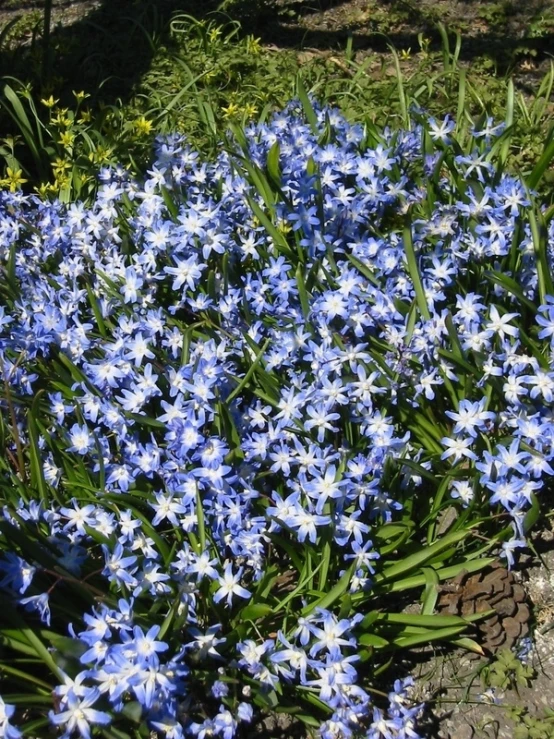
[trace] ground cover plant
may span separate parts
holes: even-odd
[[[3,610],[0,626],[0,736],[232,736],[269,735],[261,717],[282,712],[287,732],[326,737],[415,737],[428,735],[408,675],[414,648],[455,646],[481,653],[476,625],[487,613],[467,618],[436,614],[441,582],[485,568],[500,556],[511,567],[551,487],[553,301],[549,167],[554,148],[546,127],[554,75],[547,73],[532,103],[507,80],[484,77],[461,63],[461,39],[438,24],[439,53],[421,33],[417,50],[390,51],[379,71],[348,42],[343,52],[325,54],[268,48],[233,21],[178,14],[164,32],[151,31],[145,14],[119,51],[146,39],[153,63],[129,97],[110,104],[53,78],[33,86],[11,77],[3,83],[2,113],[12,128],[0,144],[6,166],[0,203],[0,278],[1,466],[0,576]],[[43,58],[45,46],[24,47],[22,59]],[[65,37],[53,34],[51,53],[58,54]],[[325,105],[308,100],[304,87],[312,88]],[[275,114],[293,94],[300,101]]]
[[[300,101],[259,124],[236,128],[213,162],[202,159],[178,133],[158,138],[154,163],[143,180],[118,167],[103,168],[97,194],[87,202],[64,203],[7,189],[2,193],[1,373],[3,377],[1,571],[3,593],[2,728],[5,736],[42,736],[54,725],[66,736],[231,736],[251,733],[260,713],[284,712],[322,736],[418,736],[419,706],[410,700],[409,681],[391,682],[386,669],[415,647],[438,642],[481,652],[471,625],[486,613],[466,618],[435,614],[439,582],[486,567],[499,554],[511,566],[538,511],[540,491],[551,486],[554,301],[551,276],[552,211],[535,202],[535,192],[553,154],[551,142],[525,181],[505,171],[510,131],[485,117],[473,125],[412,112],[403,130],[348,123],[337,110],[312,103],[299,85]],[[442,511],[453,506],[457,514],[445,528]],[[419,613],[406,613],[404,605],[420,599]]]
[[[439,117],[456,111],[457,120],[469,122],[483,114],[511,120],[511,163],[524,171],[532,167],[540,153],[552,110],[549,100],[552,81],[548,64],[543,61],[544,79],[527,80],[519,69],[512,94],[507,79],[492,72],[486,57],[491,45],[484,43],[480,53],[466,51],[471,40],[437,24],[432,35],[414,32],[410,48],[389,48],[395,37],[382,29],[370,38],[379,42],[379,49],[361,48],[356,36],[338,38],[330,47],[300,50],[263,43],[264,28],[246,22],[249,16],[231,3],[212,14],[191,3],[190,13],[178,12],[169,19],[169,12],[180,4],[130,1],[102,6],[68,28],[52,28],[49,56],[55,59],[54,73],[46,79],[43,70],[44,48],[40,36],[15,48],[0,47],[0,64],[9,76],[0,90],[0,153],[5,163],[3,180],[10,187],[24,180],[24,187],[66,199],[89,197],[96,187],[96,173],[102,164],[121,164],[138,174],[149,165],[154,135],[178,130],[186,134],[192,145],[213,157],[228,121],[240,124],[254,120],[265,120],[272,110],[281,109],[295,94],[298,71],[317,97],[341,108],[351,120],[375,122],[379,125],[407,126],[407,112],[413,102]],[[348,14],[348,2],[336,7]],[[242,27],[234,16],[244,19]]]

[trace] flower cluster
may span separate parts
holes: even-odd
[[[143,183],[131,180],[123,169],[105,170],[95,202],[66,205],[16,193],[0,193],[0,253],[3,285],[0,310],[0,367],[11,434],[2,476],[20,494],[4,507],[2,532],[9,543],[21,529],[37,544],[29,554],[18,543],[0,559],[0,586],[27,611],[36,611],[44,623],[69,632],[75,654],[65,656],[50,720],[69,735],[89,736],[92,726],[136,716],[161,736],[231,736],[284,693],[296,690],[332,718],[322,721],[321,737],[416,737],[414,708],[398,683],[386,714],[368,698],[369,676],[359,649],[361,614],[368,610],[380,558],[375,533],[416,501],[424,509],[439,485],[454,506],[486,513],[489,506],[514,527],[502,550],[511,563],[514,548],[524,545],[524,515],[552,469],[554,297],[540,301],[533,234],[524,216],[530,197],[519,180],[494,170],[478,131],[468,152],[449,149],[441,127],[385,132],[378,138],[331,110],[316,110],[310,125],[297,104],[267,122],[245,130],[241,156],[223,152],[214,163],[202,162],[178,134],[158,141],[156,160]],[[346,585],[333,601],[324,598],[341,581]],[[24,481],[30,481],[38,493],[30,499]],[[68,618],[67,596],[77,605]],[[342,595],[343,613],[333,612]]]

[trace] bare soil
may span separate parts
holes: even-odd
[[[52,15],[52,27],[59,25],[66,26],[82,19],[90,12],[98,8],[101,4],[101,0],[53,0]],[[38,13],[42,13],[44,6],[43,0],[0,0],[0,28],[17,19],[24,19],[32,14],[36,15],[38,22]],[[26,32],[31,37],[32,31],[30,27]]]

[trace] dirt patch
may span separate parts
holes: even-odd
[[[435,23],[440,22],[453,31],[459,31],[465,39],[484,39],[490,37],[518,40],[538,38],[554,31],[554,2],[550,0],[528,0],[524,3],[508,0],[502,2],[471,0],[381,0],[337,0],[325,2],[320,0],[278,0],[282,27],[312,32],[351,33],[359,37],[380,34],[390,35],[391,40],[417,37],[418,33],[433,32]]]
[[[520,85],[533,84],[545,74],[554,41],[554,0],[498,0],[328,0],[276,0],[277,13],[267,18],[261,29],[264,39],[280,46],[300,46],[323,50],[330,49],[343,51],[348,44],[354,61],[361,64],[369,54],[387,55],[391,45],[399,52],[416,57],[422,51],[438,51],[444,43],[436,24],[441,22],[448,31],[452,51],[456,44],[455,33],[459,33],[462,41],[459,58],[463,66],[478,62],[485,74],[518,73]],[[404,65],[410,71],[410,62]],[[419,63],[414,58],[413,67]]]
[[[0,4],[0,29],[5,28],[8,24],[12,24],[6,40],[9,43],[24,43],[32,38],[37,28],[43,23],[44,2],[40,0],[3,0]],[[53,0],[51,22],[53,30],[56,26],[68,26],[84,18],[87,14],[96,9],[101,5],[102,0]]]

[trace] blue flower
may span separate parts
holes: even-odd
[[[86,696],[82,699],[71,693],[68,694],[64,700],[62,706],[63,710],[57,714],[50,710],[49,717],[52,723],[57,726],[63,726],[67,737],[77,731],[82,739],[90,739],[90,735],[91,725],[95,724],[106,725],[110,724],[112,720],[110,714],[97,710],[92,707],[97,701],[100,696],[99,690],[90,688],[87,692]]]
[[[10,587],[22,594],[26,592],[32,581],[36,572],[36,568],[17,555],[11,552],[6,552],[0,560],[0,571],[3,573],[3,577],[0,581],[0,587]]]
[[[240,585],[240,581],[243,571],[240,567],[237,572],[233,573],[232,563],[227,563],[224,568],[223,576],[218,576],[219,588],[215,593],[213,597],[215,604],[225,598],[227,606],[231,606],[234,594],[241,598],[250,599],[250,592]]]
[[[10,719],[14,716],[15,709],[14,705],[6,704],[0,695],[0,735],[4,739],[19,739],[23,736],[22,732],[10,723]]]
[[[40,616],[40,620],[48,626],[50,626],[51,615],[50,606],[49,593],[48,592],[37,595],[25,597],[19,600],[19,603],[24,606],[27,611],[37,610]]]

